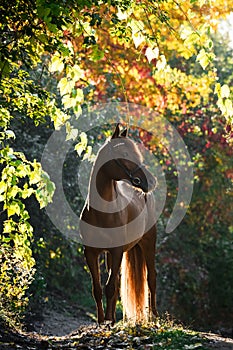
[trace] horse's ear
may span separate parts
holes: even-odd
[[[128,131],[128,129],[125,129],[121,134],[122,137],[127,137]]]
[[[114,132],[112,136],[112,139],[117,138],[120,136],[120,125],[119,127],[120,123],[118,123]]]

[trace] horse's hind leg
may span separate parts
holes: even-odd
[[[110,273],[112,265],[112,257],[110,253],[108,252],[106,252],[105,255],[105,261],[107,272]]]
[[[100,276],[99,265],[98,261],[99,251],[94,248],[89,247],[85,247],[84,254],[85,252],[86,261],[90,271],[92,277],[93,293],[94,298],[96,303],[97,310],[97,314],[98,322],[99,324],[104,322],[104,314],[102,300],[102,290],[100,280]]]
[[[119,277],[117,274],[115,288],[115,292],[114,297],[112,303],[112,324],[116,323],[115,322],[115,315],[116,305],[119,293]],[[111,271],[112,267],[112,255],[108,252],[106,252],[105,263],[106,261],[106,268],[110,278]]]
[[[145,257],[147,269],[147,275],[148,285],[150,293],[150,308],[154,316],[157,316],[156,301],[156,278],[155,259],[155,255],[156,233],[156,228],[152,227],[150,231],[145,234],[141,242],[140,243],[142,249]]]

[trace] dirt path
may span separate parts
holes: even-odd
[[[210,340],[210,342],[207,346],[211,349],[222,350],[233,350],[233,339],[229,338],[222,337],[218,335],[210,333],[201,333],[203,336],[204,337]]]
[[[73,332],[77,331],[80,327],[93,325],[95,327],[95,322],[86,316],[78,310],[76,316],[74,316],[74,310],[71,314],[69,311],[63,311],[63,312],[55,310],[48,310],[43,312],[43,320],[34,322],[33,326],[34,326],[35,330],[38,334],[50,336],[54,336],[58,337],[65,336]]]
[[[92,331],[96,329],[96,323],[90,318],[78,314],[75,316],[68,313],[63,313],[56,311],[52,310],[44,311],[43,321],[39,322],[34,325],[36,330],[40,334],[61,337],[68,336],[66,335],[71,334],[74,336],[82,332],[92,333]],[[222,350],[233,350],[233,339],[229,338],[223,337],[219,335],[211,333],[205,333],[203,332],[199,334],[204,338],[206,338],[211,341],[208,344],[209,349]]]
[[[67,310],[59,311],[46,309],[42,320],[33,323],[35,331],[29,333],[15,334],[8,332],[3,333],[0,328],[0,350],[57,350],[69,350],[84,349],[89,350],[96,349],[100,350],[105,349],[137,349],[139,350],[160,349],[172,348],[165,345],[169,343],[158,342],[155,338],[151,337],[150,331],[140,328],[132,334],[132,330],[123,328],[113,331],[108,327],[97,327],[96,323],[81,312],[73,310],[69,313]],[[187,345],[178,345],[172,349],[179,350],[193,349],[208,350],[233,350],[233,339],[225,338],[215,334],[205,333],[200,333],[198,338],[186,332],[188,337],[192,337],[197,339]],[[202,342],[202,339],[208,339],[208,342]],[[152,332],[157,334],[155,328]]]

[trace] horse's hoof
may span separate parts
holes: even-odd
[[[104,321],[101,326],[107,328],[109,331],[112,325],[113,327],[114,322],[111,320],[104,320]]]
[[[101,320],[103,319],[99,320],[98,321],[97,326],[101,327],[102,326],[103,326],[105,321],[103,320],[105,319]]]

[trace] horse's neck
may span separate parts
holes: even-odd
[[[103,199],[106,201],[113,201],[116,197],[116,182],[113,180],[108,178],[104,172],[100,170],[99,169],[98,165],[96,163],[93,168],[90,182],[89,187],[89,193],[88,200],[90,208],[92,206],[91,203],[95,204],[98,199],[99,201],[98,195]]]

